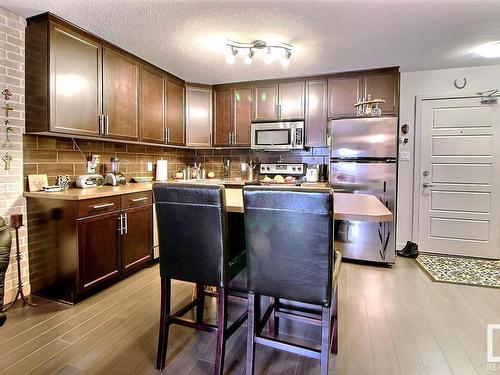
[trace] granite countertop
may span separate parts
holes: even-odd
[[[67,200],[80,200],[97,198],[152,190],[152,186],[154,182],[149,183],[127,183],[126,185],[112,186],[103,186],[92,188],[87,188],[83,189],[79,188],[70,188],[64,191],[58,192],[25,192],[23,196],[31,198],[41,198]],[[233,179],[229,180],[222,180],[216,179],[212,180],[208,179],[203,181],[197,180],[190,180],[186,181],[182,180],[172,180],[167,182],[175,182],[180,184],[185,183],[214,184],[223,184],[229,186],[238,186],[243,187],[246,181]],[[303,183],[301,187],[308,188],[322,188],[327,187],[328,183]]]

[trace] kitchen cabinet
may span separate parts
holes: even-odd
[[[262,121],[275,120],[279,118],[278,109],[278,84],[258,85],[254,86],[254,94],[255,102],[254,100],[253,119],[256,121]]]
[[[213,146],[231,146],[233,142],[233,135],[234,129],[231,112],[232,108],[232,93],[230,89],[223,91],[214,91],[214,113]]]
[[[372,72],[367,72],[363,74],[363,97],[368,98],[368,94],[373,99],[380,98],[385,100],[387,102],[379,104],[379,108],[381,108],[383,116],[394,115],[398,115],[398,99],[399,75],[393,71],[376,71]]]
[[[52,79],[50,83],[50,131],[90,136],[99,136],[99,117],[101,113],[102,95],[101,62],[101,45],[97,42],[73,32],[69,29],[50,23],[50,75]]]
[[[152,205],[148,205],[141,207],[128,209],[123,212],[124,233],[122,239],[122,263],[123,271],[127,271],[138,267],[152,259],[151,251],[152,247]]]
[[[139,75],[139,64],[135,61],[127,57],[108,48],[103,48],[103,96],[104,136],[109,138],[122,139],[138,140],[138,97]]]
[[[119,274],[120,270],[119,235],[120,216],[116,211],[115,213],[93,216],[82,220],[78,222],[78,237],[80,253],[79,269],[80,275],[80,287],[82,291],[95,287],[99,284],[113,279]]]
[[[250,130],[252,118],[252,109],[253,95],[251,87],[232,87],[224,90],[214,92],[214,127],[213,132],[214,146],[229,146],[250,147]]]
[[[252,111],[253,97],[252,88],[249,87],[245,88],[233,88],[232,91],[233,121],[234,125],[233,146],[250,147],[251,141],[250,135],[252,116]]]
[[[341,118],[356,117],[356,110],[354,105],[362,96],[362,74],[357,74],[355,75],[342,75],[328,79],[328,118]]]
[[[327,80],[311,80],[306,82],[306,102],[305,125],[306,130],[305,135],[305,147],[327,147]]]
[[[305,89],[304,81],[297,81],[295,82],[290,82],[260,85],[254,86],[254,97],[255,99],[253,120],[257,121],[280,120],[304,119]]]
[[[386,102],[379,105],[382,110],[382,116],[398,115],[398,98],[399,74],[396,69],[383,69],[379,70],[362,72],[355,74],[343,74],[328,79],[328,118],[345,118],[356,117],[356,109],[354,105],[359,99],[371,97],[371,99],[383,98]]]
[[[159,72],[154,71],[145,67],[140,67],[140,85],[139,96],[140,108],[139,112],[140,140],[148,142],[161,143],[165,143],[164,112],[164,76]]]
[[[186,146],[201,147],[211,147],[212,127],[212,93],[210,88],[188,86],[186,89]]]
[[[304,119],[305,95],[305,81],[298,81],[296,82],[279,83],[279,96],[278,109],[279,119],[283,120]]]
[[[184,85],[180,83],[169,80],[168,79],[165,86],[166,94],[166,109],[165,124],[167,139],[167,144],[172,145],[184,145],[185,143],[184,107],[185,103]]]
[[[115,139],[126,141],[184,145],[184,81],[105,41],[50,13],[46,13],[28,18],[26,32],[26,133],[55,134]]]
[[[49,198],[27,198],[29,234],[28,239],[32,293],[42,296],[71,303],[75,303],[111,284],[116,282],[149,265],[153,257],[153,243],[152,192],[146,191],[112,196],[78,200],[69,200]]]

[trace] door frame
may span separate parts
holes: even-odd
[[[413,184],[412,205],[413,209],[412,222],[412,241],[418,244],[419,232],[419,218],[420,196],[421,157],[422,127],[422,105],[423,101],[457,99],[479,98],[483,97],[476,92],[470,92],[461,94],[435,95],[415,95],[415,111],[414,115],[415,125],[414,154],[413,177]],[[500,95],[493,95],[497,97],[500,99]]]

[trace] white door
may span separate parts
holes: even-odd
[[[418,241],[420,250],[426,252],[500,259],[499,240],[499,218],[500,168],[499,157],[500,139],[499,135],[500,119],[498,104],[481,104],[480,98],[457,98],[455,99],[442,99],[422,100],[420,124],[420,169],[416,168],[417,175],[414,181],[418,184]]]

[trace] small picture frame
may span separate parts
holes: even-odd
[[[29,192],[43,191],[43,187],[48,185],[48,179],[46,174],[31,174],[33,175],[28,175],[28,188]]]

